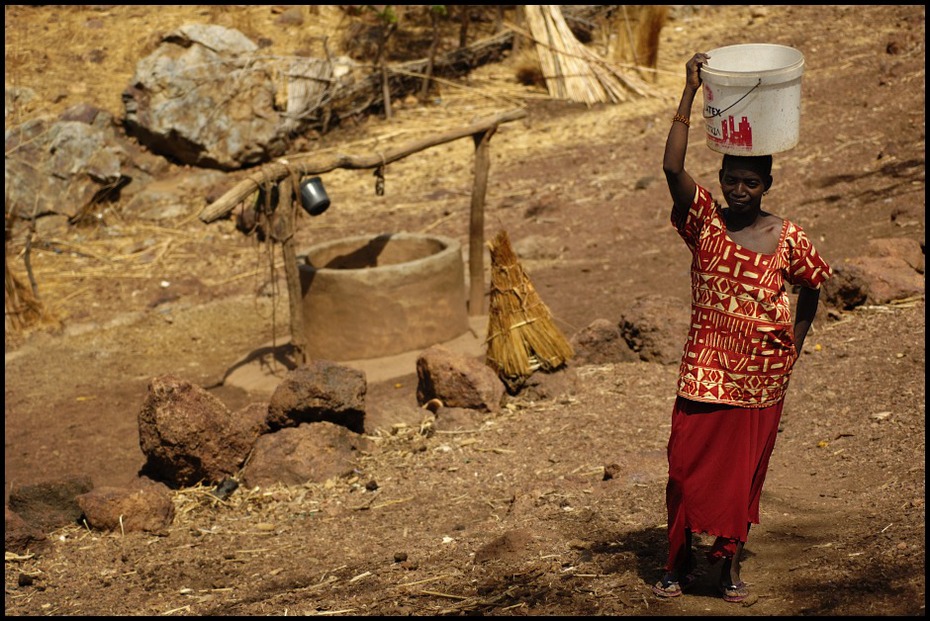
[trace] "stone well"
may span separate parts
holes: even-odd
[[[304,334],[309,357],[338,361],[371,359],[421,349],[456,338],[469,330],[461,243],[449,238],[402,233],[345,238],[311,247],[299,267],[301,284]]]

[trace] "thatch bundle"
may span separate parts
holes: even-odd
[[[580,102],[590,105],[596,103],[616,103],[626,101],[634,94],[641,96],[657,95],[652,88],[638,76],[626,75],[590,50],[577,40],[567,24],[558,5],[524,5],[525,16],[538,53],[542,70],[550,97]]]
[[[606,57],[616,65],[633,65],[638,71],[651,73],[652,80],[656,81],[660,34],[669,18],[669,5],[621,5],[609,12],[604,26],[608,32]]]
[[[501,378],[509,384],[520,383],[537,370],[552,371],[563,365],[575,352],[561,331],[553,322],[549,309],[541,300],[513,250],[506,232],[502,230],[495,238],[487,243],[490,250],[491,266],[491,280],[487,340],[487,363],[496,370]]]

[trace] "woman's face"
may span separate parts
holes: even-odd
[[[767,188],[766,184],[767,180],[757,171],[739,166],[728,166],[720,171],[719,175],[722,192],[728,206],[733,212],[741,214],[761,210],[761,202],[763,194]]]

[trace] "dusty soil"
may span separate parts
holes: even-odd
[[[578,367],[576,389],[547,400],[511,399],[501,414],[477,416],[467,433],[439,433],[409,417],[417,380],[411,375],[368,387],[375,447],[347,476],[294,488],[239,490],[223,503],[198,488],[175,492],[178,515],[167,536],[95,532],[73,525],[48,534],[53,544],[39,557],[6,557],[6,615],[494,614],[499,615],[925,615],[925,310],[923,298],[842,312],[822,307],[787,396],[785,418],[762,499],[762,523],[749,536],[743,574],[755,595],[744,605],[725,604],[714,591],[714,573],[686,597],[660,602],[649,591],[665,559],[665,447],[677,367],[643,362]],[[432,106],[399,105],[391,122],[374,118],[323,137],[319,147],[366,153],[382,142],[403,141],[523,104],[529,117],[501,127],[493,139],[486,233],[506,229],[514,241],[538,235],[559,257],[523,263],[542,297],[569,336],[600,317],[615,321],[637,297],[655,292],[688,300],[688,253],[667,222],[669,202],[659,163],[686,63],[692,52],[748,41],[790,44],[805,52],[801,142],[777,159],[767,208],[802,225],[834,265],[861,255],[869,238],[903,237],[924,241],[925,8],[892,6],[708,7],[667,25],[662,34],[657,85],[666,98],[592,108],[547,101],[538,89],[518,86],[508,63],[480,69],[459,90],[446,84]],[[192,195],[189,215],[172,220],[131,222],[112,205],[93,227],[42,222],[31,258],[42,298],[55,322],[25,334],[5,334],[5,489],[83,473],[98,485],[126,485],[143,465],[136,419],[151,377],[171,373],[212,389],[231,409],[265,397],[218,385],[233,361],[286,332],[286,299],[268,296],[268,254],[226,221],[204,226],[196,217],[205,197]],[[174,7],[155,16],[144,7],[6,7],[6,80],[35,89],[39,100],[15,112],[23,118],[88,100],[120,115],[118,94],[154,35],[188,19],[248,26],[249,36],[268,36],[279,46],[299,38],[272,23],[271,7]],[[370,173],[337,171],[326,176],[333,206],[324,216],[298,224],[304,245],[362,233],[427,231],[466,240],[474,147],[464,139],[389,166],[384,197],[376,197]],[[693,127],[689,170],[713,189],[719,160]],[[619,476],[604,480],[604,467],[617,463]],[[14,268],[23,276],[21,254],[13,253]]]

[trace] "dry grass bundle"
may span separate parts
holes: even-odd
[[[656,76],[660,33],[668,20],[669,10],[668,5],[638,5],[630,6],[622,5],[619,10],[615,9],[611,12],[606,24],[608,32],[608,58],[615,64],[631,64],[639,69],[652,70],[653,80]]]
[[[487,340],[487,362],[507,383],[522,382],[538,369],[550,371],[559,367],[575,353],[563,334],[553,322],[549,309],[541,300],[513,250],[506,232],[502,231],[492,240],[487,242],[491,258],[491,280]]]
[[[596,103],[615,103],[627,101],[632,95],[653,96],[658,95],[639,77],[626,75],[580,43],[571,31],[557,5],[525,5],[526,20],[536,47],[548,91],[552,97],[584,103],[588,105]]]

